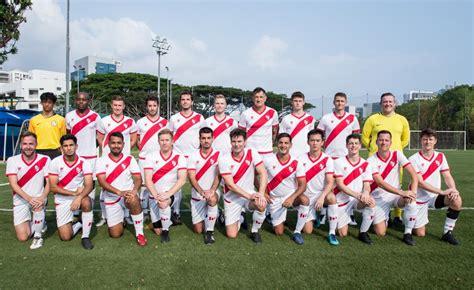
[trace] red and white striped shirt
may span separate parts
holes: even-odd
[[[202,127],[210,127],[213,131],[213,136],[214,140],[212,146],[216,150],[223,152],[227,152],[231,151],[230,133],[233,129],[237,128],[237,122],[232,118],[226,115],[222,120],[218,120],[215,115],[206,119]]]
[[[342,177],[345,185],[350,189],[358,193],[362,193],[363,189],[363,182],[373,182],[371,168],[367,161],[360,157],[358,162],[353,164],[347,157],[339,158],[334,162],[335,166],[335,177],[338,178]],[[334,191],[336,195],[336,199],[339,206],[343,205],[348,202],[349,202],[352,197],[341,191],[336,187]]]
[[[309,146],[307,143],[307,135],[310,130],[314,129],[314,118],[310,115],[306,113],[299,117],[291,113],[283,118],[280,125],[280,133],[288,133],[292,138],[292,147],[290,152],[293,156],[297,157],[308,152],[309,150]]]
[[[246,148],[250,148],[254,149],[261,154],[273,153],[272,140],[273,127],[274,127],[279,125],[278,114],[274,109],[268,107],[264,107],[263,111],[259,113],[252,107],[244,111],[241,115],[238,126],[247,131],[247,139]]]
[[[130,135],[137,132],[136,123],[132,118],[123,115],[121,120],[115,120],[112,115],[110,115],[105,117],[101,120],[99,128],[97,132],[100,134],[105,135],[104,140],[102,146],[102,150],[103,156],[107,155],[110,151],[108,144],[110,134],[114,132],[121,132],[124,137],[124,144],[123,153],[127,155],[130,154],[131,150],[130,146],[131,144]]]
[[[100,116],[95,112],[89,109],[82,115],[80,115],[77,110],[72,111],[66,114],[65,121],[66,119],[66,128],[70,131],[72,135],[76,136],[78,145],[77,150],[77,154],[81,157],[87,159],[92,159],[97,158],[96,133],[99,129],[101,120]]]
[[[267,187],[268,191],[272,197],[277,197],[281,198],[286,197],[294,193],[298,186],[297,179],[302,178],[306,178],[304,170],[301,162],[291,156],[286,162],[282,163],[278,157],[276,153],[271,156],[264,159],[264,164],[268,174],[268,183]]]
[[[199,151],[189,156],[188,163],[188,171],[195,171],[195,176],[196,180],[201,188],[205,190],[209,190],[212,186],[215,179],[218,174],[218,160],[222,153],[216,150],[212,150],[205,156],[203,155],[201,149]],[[204,200],[203,196],[198,193],[193,187],[192,190],[192,198],[198,200]]]
[[[178,172],[181,170],[186,170],[187,168],[186,160],[184,156],[176,152],[172,151],[170,156],[167,158],[165,158],[160,151],[158,154],[148,155],[145,160],[144,167],[145,172],[147,171],[151,171],[153,175],[152,179],[156,190],[160,193],[167,191],[175,185],[178,179]],[[150,196],[151,200],[154,197]]]
[[[346,141],[346,137],[351,134],[360,132],[360,128],[359,123],[355,115],[344,112],[344,114],[338,118],[334,112],[324,115],[319,122],[317,128],[325,131],[325,153],[329,155],[334,158],[338,158],[343,157],[347,155]]]
[[[306,175],[307,187],[305,193],[306,196],[311,197],[318,195],[322,193],[326,184],[326,175],[334,175],[334,162],[332,158],[328,155],[323,152],[321,152],[319,156],[314,160],[309,154],[309,153],[301,155],[298,159],[301,164]]]
[[[168,127],[168,121],[165,119],[160,117],[156,120],[152,121],[149,116],[145,116],[137,121],[137,125],[138,133],[140,139],[139,154],[140,159],[144,159],[147,154],[154,153],[159,153],[160,147],[158,140],[158,133],[162,130]]]
[[[199,149],[199,130],[205,118],[201,115],[193,111],[189,116],[185,116],[180,112],[170,117],[169,127],[174,133],[174,138],[173,136],[174,144],[173,149],[178,153],[182,154],[187,157]]]

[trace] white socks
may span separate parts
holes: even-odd
[[[218,211],[218,207],[217,205],[213,206],[208,205],[207,208],[207,219],[206,217],[205,223],[206,231],[214,231],[215,224],[217,219]]]
[[[140,214],[135,215],[131,215],[131,217],[134,223],[135,233],[136,231],[136,236],[145,234],[143,232],[143,212],[138,213]]]
[[[254,210],[253,215],[253,222],[251,232],[254,233],[258,232],[258,231],[262,226],[263,222],[265,219],[265,212],[260,212],[256,210]]]
[[[362,211],[362,215],[363,217],[360,229],[360,232],[367,232],[369,229],[373,221],[375,210],[375,208],[365,207]]]
[[[31,227],[31,229],[34,235],[34,237],[40,238],[42,235],[42,230],[44,223],[45,216],[45,212],[42,208],[42,210],[33,212],[33,219]]]
[[[165,207],[167,208],[161,209],[160,207],[159,211],[162,224],[162,229],[168,231],[171,225],[171,210],[170,206]]]
[[[309,211],[309,206],[299,205],[298,210],[297,223],[295,228],[294,233],[301,233],[301,231],[306,223]]]
[[[336,204],[332,204],[334,205],[328,205],[328,208],[327,212],[328,216],[327,215],[327,220],[329,223],[329,234],[331,234],[335,235],[338,221],[338,205]]]
[[[82,219],[83,227],[82,234],[82,238],[89,238],[90,233],[92,225],[93,219],[93,212],[91,211],[89,212],[82,212]]]

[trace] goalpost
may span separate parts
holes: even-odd
[[[466,131],[437,131],[437,140],[436,149],[447,150],[466,150],[467,139],[466,138]],[[410,141],[408,147],[409,150],[414,150],[421,149],[420,140],[420,136],[421,130],[411,130],[410,135]]]

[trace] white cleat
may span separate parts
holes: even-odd
[[[100,227],[106,224],[107,222],[107,220],[103,218],[98,222],[96,223],[96,227]]]
[[[43,239],[40,237],[34,237],[32,243],[30,247],[30,249],[37,249],[42,247],[43,245]]]

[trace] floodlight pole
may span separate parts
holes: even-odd
[[[160,94],[160,75],[161,65],[160,60],[161,62],[161,56],[167,54],[171,47],[167,42],[166,38],[161,39],[159,36],[155,36],[157,38],[153,39],[153,45],[152,45],[156,50],[156,51],[158,58],[158,70],[157,91],[157,96],[160,100],[161,99]]]
[[[66,86],[65,103],[64,114],[65,116],[69,109],[69,104],[70,84],[70,73],[69,64],[70,58],[70,41],[69,32],[70,12],[70,0],[67,0],[67,15],[66,36]]]

